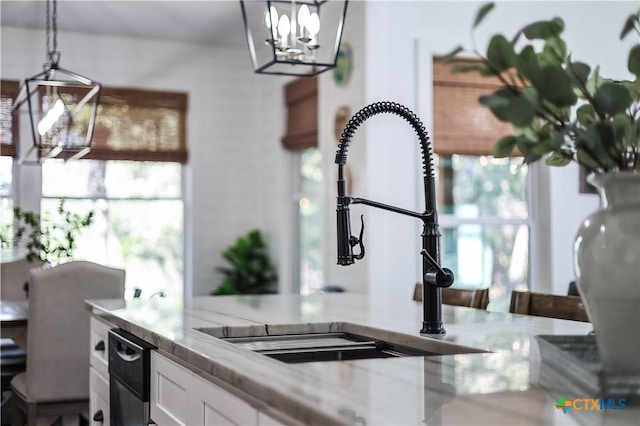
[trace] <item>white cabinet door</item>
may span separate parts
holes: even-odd
[[[151,420],[159,425],[198,425],[202,426],[231,425],[257,425],[257,410],[247,402],[217,385],[195,374],[190,370],[161,355],[155,351],[151,352],[150,414]]]
[[[90,404],[89,419],[91,426],[110,425],[110,410],[108,360],[108,331],[116,326],[107,322],[92,316],[90,320],[90,397]]]
[[[191,420],[192,424],[207,426],[246,425],[257,425],[257,410],[248,403],[242,399],[214,384],[194,374],[193,379],[193,398],[192,400],[195,405],[192,411],[194,416]]]
[[[110,425],[109,388],[109,383],[94,367],[90,367],[90,398],[89,421],[92,426],[105,426]]]
[[[115,326],[91,316],[91,320],[90,349],[90,365],[96,369],[103,377],[108,378],[108,331]]]
[[[190,407],[189,400],[193,377],[191,371],[160,355],[156,351],[151,351],[150,374],[150,417],[152,421],[159,425],[184,425],[191,424],[189,411]]]

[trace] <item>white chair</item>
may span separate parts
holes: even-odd
[[[0,300],[25,300],[27,296],[25,289],[29,278],[29,269],[39,267],[43,264],[39,261],[29,262],[25,257],[21,257],[0,263]]]
[[[12,425],[24,424],[25,416],[28,425],[35,425],[38,418],[56,418],[64,414],[88,414],[89,384],[90,313],[85,304],[85,299],[124,299],[125,271],[85,261],[73,261],[53,267],[30,270],[29,299],[29,314],[27,338],[28,355],[26,372],[15,376],[11,383],[13,399]]]

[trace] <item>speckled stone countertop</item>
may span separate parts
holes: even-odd
[[[432,425],[573,425],[577,424],[640,425],[640,407],[630,406],[623,410],[572,410],[567,414],[555,407],[557,399],[594,398],[556,370],[548,370],[541,360],[536,335],[585,335],[593,328],[587,323],[499,313],[443,305],[443,321],[448,334],[441,340],[489,352],[423,357],[411,357],[289,364],[240,348],[213,336],[249,332],[276,333],[282,325],[344,323],[384,330],[391,336],[408,335],[412,338],[427,339],[419,334],[422,317],[421,303],[413,301],[387,306],[371,302],[366,295],[333,293],[308,296],[287,295],[196,297],[189,301],[171,298],[126,301],[96,300],[86,302],[93,312],[200,370],[210,374],[303,424]]]

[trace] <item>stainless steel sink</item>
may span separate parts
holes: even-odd
[[[350,360],[397,357],[445,355],[469,353],[482,353],[487,351],[457,344],[449,341],[416,335],[410,335],[344,322],[333,323],[289,324],[250,326],[202,328],[196,330],[222,339],[239,347],[289,363]]]

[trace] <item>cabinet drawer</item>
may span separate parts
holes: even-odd
[[[94,367],[90,367],[90,398],[89,421],[92,426],[105,426],[110,424],[110,415],[109,383],[106,378],[99,373]]]
[[[107,341],[108,331],[115,326],[91,316],[90,353],[90,365],[94,367],[103,377],[108,378],[108,358]]]
[[[154,351],[151,352],[150,381],[150,417],[157,425],[184,425],[189,424],[189,390],[191,386],[192,378],[192,373],[185,368],[164,357]]]

